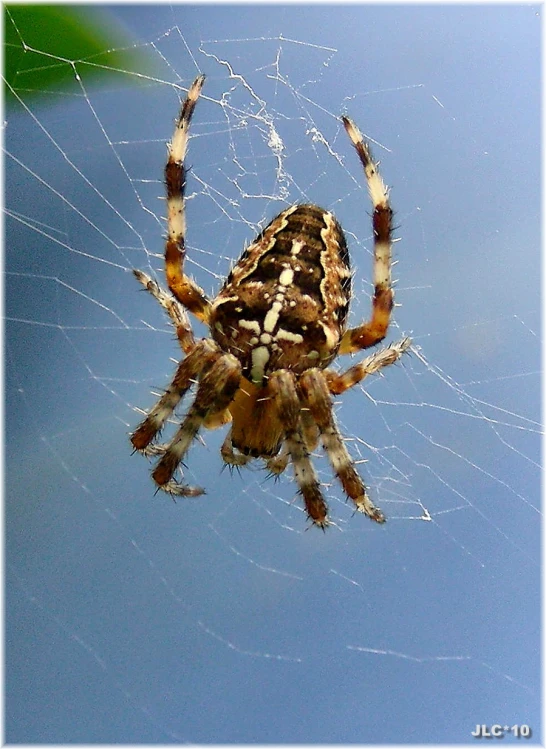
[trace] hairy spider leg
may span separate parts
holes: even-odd
[[[165,270],[169,289],[178,301],[199,319],[206,323],[210,314],[210,302],[201,288],[184,273],[186,224],[185,211],[186,169],[184,163],[188,144],[190,123],[206,76],[201,75],[193,82],[183,103],[171,143],[168,146],[168,159],[165,169],[165,178],[167,193],[168,232],[165,249]]]
[[[301,406],[296,387],[294,374],[287,370],[278,370],[270,375],[267,388],[271,394],[275,397],[280,419],[284,426],[286,446],[291,458],[295,479],[303,497],[307,514],[314,524],[324,529],[329,523],[327,506],[321,491],[320,485],[307,449],[305,442],[301,417]]]
[[[130,440],[136,450],[144,450],[152,441],[163,427],[169,417],[195,380],[214,358],[219,356],[217,345],[208,339],[203,339],[194,348],[179,364],[172,381],[160,399],[133,433]]]
[[[141,270],[134,269],[133,273],[137,279],[144,287],[164,309],[170,318],[176,330],[177,338],[182,351],[187,354],[191,351],[195,344],[195,340],[185,308],[171,295],[162,290],[157,282]]]
[[[392,211],[389,203],[388,190],[383,181],[371,156],[369,149],[356,125],[348,117],[343,117],[342,121],[364,168],[368,189],[373,206],[374,253],[373,272],[374,294],[372,304],[372,314],[370,320],[345,332],[340,345],[339,354],[352,353],[375,345],[385,337],[389,324],[394,302],[391,279]]]
[[[241,375],[241,364],[232,354],[217,354],[213,364],[203,368],[194,401],[162,458],[160,459],[152,473],[153,480],[162,488],[174,494],[185,494],[185,487],[171,480],[174,473],[180,464],[208,415],[224,411],[232,400],[239,386]]]
[[[386,522],[383,513],[372,502],[367,493],[366,488],[353,463],[339,432],[332,409],[331,395],[323,371],[315,368],[305,371],[300,378],[300,386],[305,400],[318,427],[323,446],[331,465],[345,492],[353,501],[358,511],[362,512],[375,521],[381,523]]]
[[[382,368],[392,365],[402,357],[402,355],[410,349],[412,342],[410,338],[406,337],[399,341],[391,344],[367,357],[361,362],[340,373],[329,370],[324,371],[330,392],[335,395],[340,395],[360,382],[368,376],[379,372]]]

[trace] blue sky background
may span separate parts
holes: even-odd
[[[7,742],[159,743],[182,742],[469,743],[476,724],[529,724],[540,741],[540,431],[539,6],[126,6],[109,10],[156,65],[154,78],[108,71],[100,86],[88,80],[89,63],[79,64],[56,98],[48,95],[6,112],[6,271],[7,560],[6,733]],[[161,309],[139,289],[129,270],[136,265],[162,278],[162,169],[180,94],[200,70],[208,75],[191,139],[188,214],[189,269],[210,293],[258,229],[290,202],[310,200],[335,211],[349,238],[355,272],[354,324],[368,314],[371,271],[370,212],[363,176],[338,119],[346,111],[372,141],[396,209],[397,307],[389,341],[411,333],[417,349],[400,365],[342,397],[338,417],[372,495],[390,519],[382,528],[351,514],[320,455],[316,460],[337,525],[324,534],[308,526],[289,471],[275,484],[257,466],[230,477],[217,454],[224,434],[208,432],[188,457],[188,479],[207,488],[206,497],[176,502],[155,494],[145,458],[130,453],[127,434],[173,373],[177,347]]]

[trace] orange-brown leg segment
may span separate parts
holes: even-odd
[[[392,212],[388,197],[388,190],[383,181],[371,156],[369,149],[357,127],[348,117],[342,117],[343,123],[363,166],[373,207],[374,259],[373,271],[374,293],[372,304],[372,314],[370,320],[355,328],[347,330],[342,339],[339,351],[340,354],[352,353],[373,346],[385,337],[390,321],[391,314],[394,304],[394,297],[391,285]]]
[[[220,450],[222,458],[225,464],[232,468],[238,468],[247,464],[252,458],[252,456],[244,454],[235,450],[232,440],[232,430],[230,429],[222,445]]]
[[[173,476],[203,424],[207,416],[224,411],[230,404],[239,386],[241,377],[241,366],[239,361],[231,354],[216,355],[216,360],[210,366],[203,367],[195,399],[181,425],[163,456],[152,473],[153,478],[160,488],[173,494],[188,496],[188,487],[171,480]],[[189,486],[193,496],[195,491]]]
[[[135,449],[141,451],[145,450],[154,439],[194,381],[213,359],[218,357],[218,347],[213,341],[203,338],[195,347],[178,365],[174,378],[165,392],[143,421],[132,434],[131,441]]]
[[[270,475],[277,479],[279,478],[281,474],[285,471],[290,461],[290,453],[286,443],[284,443],[281,450],[278,455],[265,459],[266,467]]]
[[[381,523],[385,522],[385,516],[372,502],[368,496],[364,483],[356,470],[340,434],[333,414],[331,397],[324,374],[321,370],[315,368],[305,371],[300,378],[300,386],[305,402],[308,406],[313,417],[318,426],[323,446],[335,473],[342,485],[345,492],[353,501],[358,511],[362,512],[375,521]]]
[[[175,328],[180,347],[185,354],[189,353],[195,345],[195,339],[184,307],[171,295],[165,292],[152,278],[142,271],[135,269],[132,271],[137,279],[165,310],[169,316]]]
[[[324,529],[329,524],[328,517],[328,509],[321,491],[320,486],[306,446],[300,414],[301,407],[295,384],[294,375],[287,370],[278,370],[270,375],[267,387],[268,393],[274,397],[278,409],[279,417],[284,427],[285,433],[286,447],[290,455],[296,481],[303,497],[307,513],[314,524]]]
[[[399,360],[404,353],[411,347],[411,339],[407,337],[382,349],[369,356],[361,362],[351,367],[341,374],[330,370],[325,370],[324,373],[330,392],[335,395],[339,395],[359,383],[369,375],[375,374],[383,368],[392,364]]]
[[[183,104],[171,142],[168,147],[168,159],[165,169],[165,176],[167,196],[168,230],[165,252],[165,270],[169,288],[178,301],[197,317],[206,323],[210,314],[210,302],[201,288],[190,278],[184,274],[186,224],[185,217],[185,205],[186,171],[184,163],[188,144],[190,122],[205,79],[204,75],[199,77],[193,83]]]

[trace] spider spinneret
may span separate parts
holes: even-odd
[[[382,511],[373,504],[348,452],[333,415],[333,398],[399,359],[411,344],[409,337],[375,353],[340,374],[327,368],[339,354],[353,353],[379,343],[386,335],[394,302],[391,280],[392,213],[386,188],[356,125],[346,116],[342,122],[363,166],[373,207],[374,254],[372,317],[357,327],[347,329],[352,277],[348,247],[342,228],[332,213],[312,204],[295,204],[278,214],[243,253],[214,300],[209,300],[203,290],[184,272],[186,223],[185,218],[186,156],[190,122],[205,79],[199,76],[187,92],[169,148],[165,176],[167,192],[168,232],[165,250],[165,269],[170,295],[144,273],[135,269],[135,276],[171,316],[184,355],[169,386],[130,438],[135,449],[151,456],[160,456],[151,476],[159,488],[174,495],[197,496],[204,490],[175,481],[174,475],[201,428],[215,428],[231,421],[231,427],[220,451],[225,464],[241,466],[254,458],[262,458],[270,472],[279,476],[290,462],[310,520],[323,529],[329,524],[328,509],[310,455],[320,440],[346,495],[354,502],[356,509],[380,524],[386,521]],[[166,446],[153,443],[157,436],[194,381],[198,381],[195,397],[173,439]],[[211,337],[195,341],[186,310],[208,325]]]

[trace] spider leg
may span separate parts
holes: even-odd
[[[312,452],[317,446],[319,435],[317,426],[308,410],[301,408],[300,414],[302,425],[302,431],[306,447],[308,452]],[[290,461],[290,453],[285,441],[279,454],[265,459],[266,467],[270,474],[277,478],[285,471]]]
[[[252,458],[250,455],[246,455],[238,451],[236,452],[232,442],[232,430],[230,429],[222,445],[220,450],[223,461],[230,467],[238,467],[246,465]]]
[[[309,453],[315,449],[318,443],[319,435],[317,426],[308,409],[301,409],[300,414],[302,425],[302,431],[306,447]],[[270,474],[277,478],[285,471],[290,460],[290,453],[285,441],[279,454],[265,459],[266,467]]]
[[[294,375],[289,370],[277,370],[270,375],[267,387],[269,393],[275,396],[280,420],[284,427],[286,447],[292,462],[295,478],[304,500],[307,513],[314,524],[324,529],[329,524],[328,517],[328,509],[321,490],[305,441],[300,411],[301,407],[295,383]]]
[[[280,452],[277,456],[270,457],[265,460],[266,467],[270,474],[277,478],[285,471],[290,460],[290,453],[287,444],[284,443]]]
[[[189,320],[184,307],[172,296],[168,294],[161,288],[157,282],[141,270],[135,269],[132,271],[137,279],[165,310],[169,316],[176,330],[177,337],[180,345],[184,353],[188,354],[195,344],[195,339],[192,332]]]
[[[207,416],[225,410],[233,398],[239,386],[241,375],[241,364],[232,354],[219,354],[212,365],[202,372],[195,399],[183,421],[163,456],[157,464],[152,473],[153,480],[163,489],[171,493],[184,495],[187,488],[171,480],[175,471],[179,466]]]
[[[168,233],[165,249],[165,270],[169,289],[178,301],[199,319],[206,323],[210,314],[211,305],[203,290],[190,278],[184,272],[186,223],[185,218],[185,205],[186,169],[184,163],[188,144],[190,124],[205,78],[202,74],[193,82],[183,103],[171,143],[168,146],[168,159],[165,169],[165,177],[167,192]]]
[[[404,353],[411,347],[411,339],[407,337],[392,344],[385,348],[373,353],[361,362],[351,367],[342,373],[337,373],[330,370],[325,370],[324,373],[330,392],[335,395],[339,395],[356,385],[369,375],[374,374],[383,368],[392,364],[399,360]]]
[[[173,379],[167,390],[133,433],[131,437],[131,441],[135,449],[141,451],[146,449],[154,439],[194,381],[214,356],[218,356],[218,347],[212,341],[205,339],[196,344],[194,348],[179,364]]]
[[[385,336],[390,322],[390,318],[394,303],[394,295],[392,290],[391,279],[392,211],[389,202],[388,191],[371,156],[369,149],[356,125],[346,116],[342,120],[347,133],[355,148],[364,169],[370,196],[373,207],[374,256],[373,271],[374,293],[372,304],[372,314],[370,320],[354,328],[347,330],[343,336],[339,350],[340,354],[352,353],[364,348],[370,347],[381,341]]]
[[[364,483],[356,470],[340,434],[333,414],[331,397],[325,377],[321,370],[314,368],[304,372],[300,379],[300,387],[304,398],[319,429],[323,446],[334,471],[342,485],[345,492],[353,501],[358,511],[362,512],[380,524],[386,521],[382,512],[373,504],[368,495]]]
[[[318,428],[311,415],[307,409],[301,409],[300,414],[302,425],[302,431],[306,447],[310,454],[318,445],[319,434]],[[290,452],[285,441],[279,454],[275,456],[267,458],[265,461],[266,467],[270,474],[276,479],[285,471],[290,461]]]

